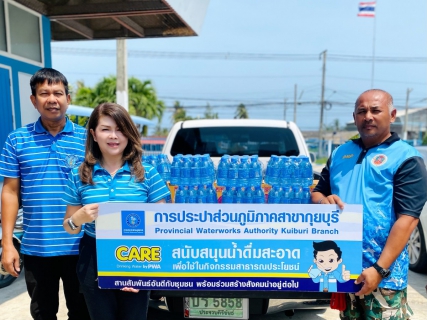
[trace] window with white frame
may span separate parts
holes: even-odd
[[[12,55],[15,56],[38,62],[42,62],[41,27],[41,16],[22,6],[10,0],[0,0],[0,50]]]
[[[0,0],[0,50],[3,51],[7,51],[7,47],[6,30],[5,25],[6,27],[5,18],[4,5],[4,1],[2,0]]]

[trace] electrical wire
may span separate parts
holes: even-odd
[[[147,58],[178,59],[192,59],[215,60],[238,60],[281,61],[319,61],[319,54],[276,54],[254,53],[232,53],[210,52],[173,52],[151,51],[127,50],[128,57]],[[96,49],[80,48],[60,47],[52,46],[52,53],[59,54],[93,56],[116,56],[116,49]],[[339,54],[334,54],[328,53],[327,61],[332,61],[367,62],[372,63],[372,56],[347,55]],[[376,56],[375,62],[411,63],[427,63],[427,57],[386,57]]]

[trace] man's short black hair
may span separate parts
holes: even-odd
[[[337,261],[338,260],[340,260],[342,255],[342,252],[335,242],[330,240],[326,240],[328,241],[318,242],[313,242],[314,254],[314,258],[317,259],[316,257],[319,250],[320,251],[334,250],[338,257]]]
[[[49,85],[54,84],[62,83],[63,84],[65,89],[65,92],[68,96],[68,82],[66,78],[63,74],[56,70],[51,68],[43,68],[39,70],[31,77],[30,82],[31,91],[33,96],[37,95],[36,94],[36,88],[38,84],[42,84],[46,81],[47,81]]]

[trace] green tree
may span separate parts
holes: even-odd
[[[182,107],[179,101],[175,101],[173,108],[174,108],[174,111],[172,115],[172,119],[173,123],[175,123],[179,121],[191,120],[193,119],[191,116],[187,116],[183,106]]]
[[[166,137],[168,135],[169,131],[169,129],[167,128],[162,128],[159,123],[157,126],[156,124],[155,130],[153,135],[156,136],[162,137]]]
[[[248,119],[249,117],[246,107],[242,102],[241,104],[239,104],[236,110],[234,118],[237,119]]]
[[[151,120],[157,118],[159,124],[164,114],[165,106],[164,102],[158,99],[156,92],[150,80],[142,81],[134,77],[128,79],[128,95],[129,102],[128,109],[130,114],[133,115],[144,117]],[[95,108],[99,103],[110,102],[116,102],[116,76],[111,76],[109,77],[105,77],[92,88],[84,86],[84,82],[77,82],[77,89],[73,98],[73,103],[80,105]],[[144,136],[147,134],[147,128],[145,125],[142,130]]]
[[[213,110],[213,109],[209,104],[209,102],[206,107],[205,113],[204,114],[204,118],[207,119],[218,119],[218,113],[214,113]]]
[[[339,119],[334,119],[333,124],[333,128],[334,132],[338,132],[341,128]]]
[[[330,132],[338,133],[342,128],[340,124],[340,123],[339,119],[334,119],[330,125],[325,125],[324,123],[323,128],[324,130]]]

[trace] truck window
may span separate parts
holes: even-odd
[[[284,128],[258,127],[205,127],[203,128],[184,128],[179,130],[171,150],[171,155],[182,154],[203,154],[207,153],[214,157],[220,157],[225,154],[234,155],[248,155],[257,154],[262,157],[269,157],[272,155],[299,156],[299,150],[293,133],[290,129]]]

